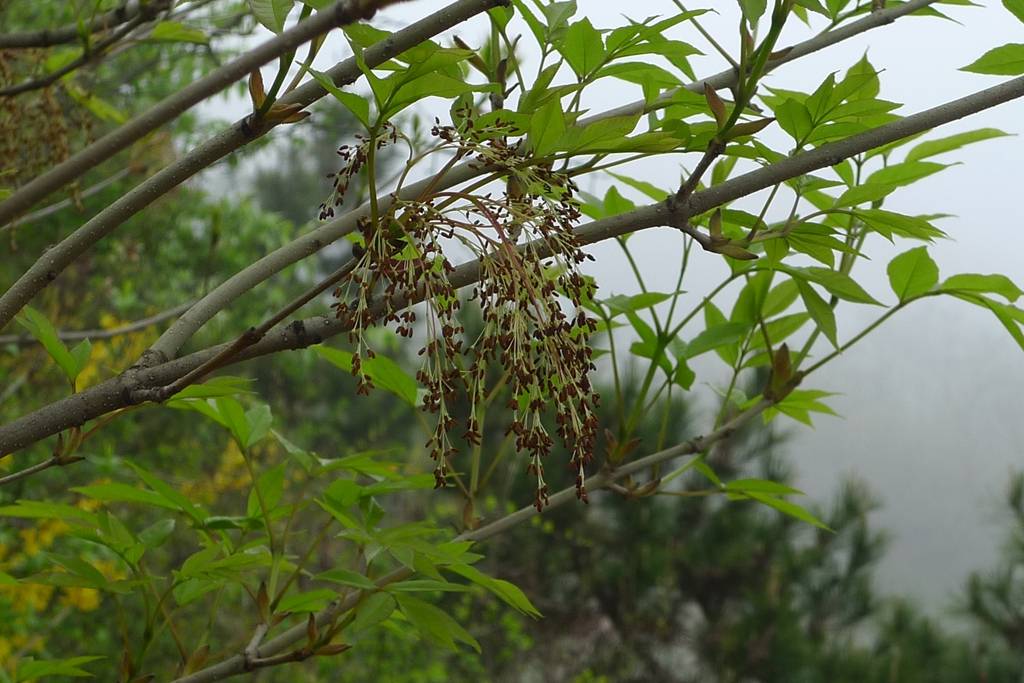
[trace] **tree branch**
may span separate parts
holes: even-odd
[[[692,195],[672,211],[666,201],[588,223],[576,229],[581,244],[591,244],[646,228],[677,225],[680,221],[795,177],[836,164],[846,158],[1024,96],[1024,76],[1009,81],[840,141],[834,142],[729,180]],[[118,377],[44,407],[0,427],[0,456],[11,453],[44,438],[133,403],[131,398],[134,391],[168,385],[223,350],[229,344],[222,344],[178,359],[150,367],[136,366]],[[235,356],[231,364],[285,350],[301,349],[347,331],[342,322],[321,316],[293,323]],[[461,288],[476,282],[481,274],[479,261],[459,265],[448,278],[454,287]],[[398,308],[422,300],[423,292],[411,297],[397,297],[389,304]],[[550,253],[543,245],[529,245],[539,259]]]
[[[762,400],[733,418],[706,436],[700,436],[647,456],[624,464],[613,470],[606,470],[588,479],[588,489],[594,491],[600,490],[629,475],[682,456],[701,453],[716,443],[728,438],[752,418],[760,414],[772,404],[768,400]],[[477,529],[459,535],[454,540],[480,542],[501,534],[541,513],[531,504]],[[246,658],[244,654],[238,654],[207,668],[176,680],[172,683],[208,683],[246,672]],[[259,658],[271,657],[286,650],[293,645],[307,639],[307,625],[303,623],[292,627],[264,644],[258,651]],[[344,613],[356,607],[363,596],[364,591],[355,591],[329,605],[314,616],[318,627],[327,626]],[[576,499],[576,486],[570,486],[552,495],[545,510],[560,506]],[[378,589],[414,575],[411,569],[401,568],[377,580]]]
[[[257,327],[251,328],[242,334],[229,346],[196,368],[169,385],[153,389],[141,390],[141,394],[133,395],[133,401],[152,401],[161,402],[181,391],[189,385],[199,381],[217,368],[228,363],[234,356],[263,339],[267,333],[310,301],[349,276],[357,264],[357,260],[352,258],[333,273],[308,289],[283,307],[276,313]]]
[[[189,338],[218,312],[257,285],[284,269],[353,231],[360,219],[370,215],[369,202],[321,226],[310,233],[266,256],[233,276],[212,291],[165,333],[149,351],[154,362],[161,362],[175,356]],[[891,22],[938,0],[912,0],[906,4],[871,15],[842,28],[826,32],[806,41],[778,51],[781,56],[767,63],[767,70]],[[469,162],[465,162],[453,167],[442,180],[426,179],[404,188],[398,195],[402,200],[418,196],[434,182],[434,189],[443,190],[468,181],[493,169]],[[640,101],[581,120],[578,125],[584,126],[606,118],[629,115],[658,108],[677,91],[673,91],[656,100],[653,106]],[[735,84],[736,72],[730,69],[683,87],[699,93],[706,82],[719,89]],[[378,199],[379,210],[386,210],[395,198],[390,195]]]
[[[83,25],[69,24],[58,28],[0,34],[0,49],[44,48],[78,41],[82,39],[82,29],[91,34],[108,30],[122,24],[128,23],[139,16],[144,21],[152,19],[171,5],[170,0],[151,0],[145,3],[138,0],[130,0],[120,6],[96,17]]]
[[[243,118],[137,186],[94,217],[55,247],[49,250],[0,297],[0,330],[39,291],[44,288],[81,254],[128,219],[181,183],[215,162],[270,130],[275,124],[268,124],[254,133]],[[76,177],[84,170],[78,166],[91,167],[135,140],[132,131],[120,132],[137,123],[142,129],[150,124],[152,117],[168,111],[155,111],[187,91],[195,92],[196,86],[243,60],[245,65],[268,62],[272,57],[268,57],[261,62],[251,52],[194,84],[100,140],[43,176],[32,181],[0,205],[0,225],[9,220],[53,189]],[[409,26],[366,50],[364,56],[368,65],[377,66],[429,38],[495,6],[506,4],[509,0],[460,0]],[[295,104],[307,105],[323,97],[327,92],[317,82],[311,81],[278,100],[282,105]],[[352,83],[362,74],[354,57],[341,62],[327,72],[338,87]],[[284,36],[306,26],[303,35],[311,30],[308,25],[328,12],[322,12],[310,20],[258,48],[264,54]],[[23,192],[45,180],[48,186],[28,199],[11,204]],[[146,133],[180,112],[175,112],[141,133]]]

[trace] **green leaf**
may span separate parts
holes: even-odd
[[[103,99],[94,93],[87,91],[68,81],[62,81],[65,91],[79,104],[99,119],[120,124],[127,122],[127,116],[119,109],[109,102]]]
[[[375,582],[360,573],[340,568],[336,568],[319,574],[314,577],[318,580],[334,582],[364,590],[376,590],[377,586]]]
[[[801,329],[811,317],[806,313],[800,312],[779,317],[767,322],[764,327],[768,338],[773,345],[777,345]],[[765,335],[756,330],[749,344],[749,348],[753,350],[765,347]]]
[[[77,377],[84,369],[88,363],[90,358],[92,349],[91,342],[86,338],[70,350],[70,354],[74,362],[74,377]]]
[[[369,100],[353,93],[343,91],[337,87],[326,73],[310,68],[310,72],[318,83],[356,117],[365,128],[370,128],[370,110]]]
[[[769,422],[778,412],[786,415],[809,426],[814,426],[809,415],[813,412],[836,416],[836,414],[829,406],[819,400],[832,394],[828,392],[817,390],[807,390],[795,389],[782,400],[766,410],[764,414],[764,421]]]
[[[386,107],[385,116],[391,117],[403,109],[421,100],[431,97],[439,97],[451,99],[468,92],[492,90],[491,86],[482,86],[469,84],[463,79],[440,73],[429,73],[402,84],[393,91],[391,100]]]
[[[149,40],[165,42],[186,42],[200,44],[206,44],[209,42],[207,37],[203,31],[194,27],[190,27],[175,21],[160,21],[153,29],[148,37]]]
[[[281,599],[276,608],[275,613],[303,613],[319,611],[325,607],[339,595],[333,591],[328,589],[319,589],[301,593],[296,593],[288,595]]]
[[[773,508],[786,515],[807,523],[827,531],[833,531],[815,516],[804,508],[799,505],[785,499],[767,494],[754,492],[746,492],[747,496],[756,501]]]
[[[73,505],[26,500],[19,500],[17,504],[0,507],[0,516],[36,519],[59,519],[71,523],[77,523],[89,526],[97,526],[98,522],[96,515]]]
[[[931,290],[938,283],[939,273],[938,267],[927,252],[926,247],[922,246],[907,251],[897,256],[890,261],[887,270],[892,289],[901,302],[911,299]]]
[[[139,504],[178,511],[178,506],[158,494],[148,490],[117,482],[106,483],[75,487],[71,490],[99,501],[106,502],[122,502]]]
[[[293,6],[295,0],[249,0],[250,9],[255,17],[261,24],[274,33],[281,33],[287,17]]]
[[[779,265],[778,269],[788,273],[794,278],[807,280],[820,285],[839,298],[856,303],[880,305],[882,304],[869,295],[863,288],[847,275],[840,272],[818,267],[794,268]]]
[[[1002,0],[1002,5],[1019,20],[1024,23],[1024,0]]]
[[[365,23],[361,23],[357,22],[344,26],[343,30],[347,38],[357,46],[365,49],[373,45],[390,37],[391,32],[377,28]]]
[[[255,487],[249,494],[246,513],[249,517],[256,517],[260,512],[260,497],[266,506],[265,513],[269,515],[277,508],[283,495],[285,468],[285,463],[281,463],[276,466],[266,470],[257,478],[258,496]]]
[[[976,73],[994,75],[1017,75],[1024,74],[1024,44],[1016,43],[1011,43],[990,50],[977,60],[971,64],[962,68],[960,70]]]
[[[622,139],[629,135],[635,128],[639,119],[637,115],[605,118],[585,126],[572,126],[566,129],[556,145],[557,149],[575,153],[596,152],[620,144]]]
[[[425,639],[453,650],[457,650],[456,641],[466,643],[479,653],[481,649],[479,643],[460,625],[446,612],[435,606],[422,600],[399,593],[396,597],[403,613]]]
[[[79,372],[78,360],[70,353],[64,344],[59,338],[56,330],[50,322],[37,310],[29,306],[25,306],[21,313],[16,316],[16,320],[42,345],[49,355],[53,358],[69,380],[73,382]]]
[[[743,492],[747,493],[752,492],[774,495],[803,495],[802,491],[781,483],[763,479],[751,478],[746,479],[738,479],[727,483],[724,488],[728,492]]]
[[[866,185],[874,185],[885,186],[889,185],[898,187],[907,185],[944,169],[949,166],[932,162],[911,161],[886,166],[871,174],[866,181]]]
[[[1009,135],[1001,130],[991,128],[985,128],[949,136],[945,138],[923,142],[912,148],[906,157],[906,161],[915,161],[961,148],[966,145],[994,138],[1002,137]],[[1024,0],[1017,0],[1023,5]]]
[[[394,611],[396,607],[395,599],[388,593],[379,592],[368,595],[355,608],[356,618],[347,630],[353,633],[357,633],[370,628],[386,620]]]
[[[1020,347],[1024,351],[1024,331],[1020,328],[1024,321],[1024,311],[1015,307],[977,295],[958,295],[989,309],[1003,325]]]
[[[242,394],[249,394],[254,393],[246,387],[253,380],[246,378],[227,376],[219,376],[207,380],[200,384],[190,385],[166,402],[171,405],[176,401]]]
[[[138,477],[151,489],[166,500],[168,504],[183,512],[195,521],[201,524],[207,516],[206,511],[200,506],[194,503],[186,496],[176,489],[137,464],[129,462],[129,466],[133,469]]]
[[[138,537],[140,542],[148,548],[156,548],[162,545],[168,539],[175,529],[176,524],[175,519],[171,517],[167,517],[154,523],[139,533]]]
[[[415,378],[404,371],[399,365],[389,358],[378,354],[371,358],[362,358],[362,370],[374,385],[397,396],[414,408],[418,402],[418,386]],[[312,346],[319,355],[341,369],[351,372],[353,353],[321,345]]]
[[[675,370],[672,374],[672,379],[673,383],[688,391],[692,386],[696,378],[695,372],[691,369],[683,358],[678,358]]]
[[[247,427],[245,446],[247,448],[257,443],[269,434],[273,419],[269,405],[263,403],[259,403],[245,412],[245,419]]]
[[[773,110],[779,124],[798,144],[802,144],[806,137],[814,128],[812,116],[806,105],[789,97]]]
[[[459,575],[491,592],[497,597],[521,613],[536,618],[541,618],[541,614],[522,591],[515,585],[507,581],[491,577],[467,564],[452,564],[445,569]]]
[[[470,590],[468,586],[458,583],[452,583],[444,580],[424,579],[413,579],[387,585],[387,590],[397,592],[466,592]]]
[[[644,292],[632,296],[620,295],[614,295],[600,302],[610,310],[612,317],[652,307],[673,297],[673,293],[651,292]]]
[[[80,656],[67,659],[55,660],[36,660],[29,658],[19,660],[15,680],[19,682],[34,680],[47,676],[92,677],[92,673],[80,668],[80,665],[105,658],[101,656]]]
[[[865,183],[848,189],[837,199],[835,204],[836,208],[845,207],[874,202],[882,199],[895,190],[896,185],[886,184]]]
[[[905,215],[879,209],[858,209],[855,214],[873,229],[891,240],[892,235],[928,241],[945,236],[945,233],[931,225],[925,218]]]
[[[91,564],[80,557],[74,556],[66,556],[53,553],[44,553],[45,557],[66,570],[70,574],[80,579],[85,583],[94,588],[103,589],[107,586],[108,582],[107,578]]]
[[[737,343],[745,337],[751,327],[745,322],[726,322],[721,324],[708,327],[685,345],[684,358],[688,360],[708,351],[727,345]]]
[[[557,47],[577,76],[582,79],[592,73],[603,64],[605,57],[604,45],[600,32],[594,28],[589,19],[585,19],[574,23],[565,31],[562,39],[558,42]]]
[[[558,98],[552,98],[531,116],[528,141],[534,154],[539,157],[543,157],[557,150],[557,143],[564,133],[566,128],[563,112]]]
[[[939,286],[940,290],[946,292],[985,293],[994,293],[1002,296],[1011,302],[1016,301],[1024,292],[1005,275],[997,274],[984,275],[978,274],[958,274],[950,277]]]
[[[575,0],[564,0],[559,2],[551,2],[542,6],[542,11],[548,21],[547,34],[550,39],[548,42],[554,42],[555,39],[562,34],[568,21],[577,11],[577,4]]]
[[[623,182],[655,201],[663,201],[668,197],[670,193],[664,190],[658,188],[651,183],[627,176],[608,171],[610,175]]]
[[[739,0],[740,7],[743,15],[751,24],[755,24],[765,12],[767,7],[767,0]]]

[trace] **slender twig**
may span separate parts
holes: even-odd
[[[145,3],[138,0],[129,0],[118,7],[81,24],[70,24],[56,28],[0,34],[0,49],[42,48],[81,41],[83,29],[88,34],[98,33],[128,22],[140,16],[145,20],[151,19],[171,5],[170,0],[151,0]]]
[[[73,331],[58,331],[58,338],[66,342],[88,339],[94,341],[112,338],[136,332],[179,315],[193,305],[193,302],[187,302],[145,318],[139,319],[114,328]],[[38,343],[37,339],[29,335],[0,335],[0,345],[11,344],[26,346]]]
[[[170,0],[152,0],[148,2],[140,2],[140,0],[130,0],[120,6],[94,17],[83,25],[71,24],[54,29],[42,29],[38,31],[26,31],[0,35],[0,49],[36,47],[49,47],[82,41],[82,29],[88,34],[99,33],[127,23],[139,16],[145,19],[151,19],[171,5]]]
[[[0,227],[0,232],[9,229],[40,220],[77,203],[77,201],[94,195],[132,173],[139,171],[131,167],[125,167],[110,176],[79,192],[76,197],[71,197],[46,206],[38,210],[22,216],[14,221]]]
[[[243,333],[230,345],[210,359],[168,386],[153,389],[143,390],[133,398],[140,402],[149,400],[159,402],[163,401],[199,380],[231,359],[245,349],[257,343],[272,329],[307,303],[348,276],[354,270],[357,259],[351,259],[332,274],[294,299],[257,327],[251,328]]]
[[[81,456],[65,457],[60,457],[55,455],[45,460],[6,476],[0,477],[0,486],[4,486],[50,468],[59,466],[63,466],[85,459]]]
[[[834,165],[849,157],[1024,96],[1024,77],[1020,77],[845,139],[793,156],[695,193],[673,213],[665,201],[638,208],[622,214],[590,222],[576,229],[576,238],[580,245],[591,244],[643,229],[678,224],[680,216],[695,216],[783,181]],[[179,359],[148,367],[141,366],[71,397],[50,404],[0,427],[0,456],[13,452],[46,437],[132,403],[131,397],[136,390],[163,386],[184,375],[228,346],[220,345]],[[278,334],[253,345],[233,358],[232,363],[288,349],[303,348],[348,330],[345,322],[317,317],[285,326]],[[459,289],[477,281],[481,273],[479,261],[470,261],[459,266],[449,275],[449,282]],[[388,302],[380,302],[377,310],[406,307],[422,299],[424,292],[419,290],[410,296],[398,295]],[[550,249],[546,244],[528,243],[521,246],[539,258],[549,257]]]
[[[134,29],[144,22],[144,19],[140,16],[121,26],[107,38],[86,50],[77,58],[60,68],[41,77],[3,88],[0,88],[0,97],[12,97],[27,92],[44,88],[54,83],[64,76],[85,65],[99,60],[107,51],[118,43]]]

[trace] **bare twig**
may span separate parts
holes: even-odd
[[[350,259],[341,268],[294,299],[259,326],[245,331],[231,344],[196,368],[169,385],[153,389],[140,390],[132,399],[137,402],[150,401],[161,402],[176,394],[226,363],[245,349],[259,342],[267,333],[310,301],[341,281],[351,273],[357,263],[357,259]]]
[[[107,38],[85,51],[77,58],[60,68],[39,78],[30,80],[0,89],[0,97],[10,97],[27,92],[47,87],[69,73],[87,64],[98,61],[109,49],[116,45],[144,21],[140,16],[120,27]]]
[[[23,48],[41,48],[76,42],[82,39],[83,28],[87,34],[103,32],[141,17],[143,21],[152,19],[171,5],[170,0],[151,0],[145,3],[138,0],[130,0],[120,6],[103,14],[97,16],[81,25],[77,24],[69,24],[58,28],[0,34],[0,49]]]
[[[194,302],[188,302],[155,314],[114,328],[73,331],[58,331],[58,337],[63,341],[68,342],[89,339],[93,341],[112,338],[136,332],[181,314],[191,306]],[[13,344],[21,346],[26,346],[38,343],[36,339],[29,335],[0,335],[0,344]]]
[[[4,486],[15,482],[37,473],[53,467],[68,465],[83,460],[83,456],[61,457],[54,455],[41,462],[0,478],[0,486]]]
[[[24,215],[12,222],[0,227],[0,231],[9,229],[36,221],[58,212],[76,203],[75,198],[67,198],[41,208],[28,214]],[[84,199],[94,195],[137,170],[130,167],[125,167],[108,177],[92,185],[78,193],[77,199]]]

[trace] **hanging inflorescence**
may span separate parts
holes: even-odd
[[[355,350],[352,368],[362,393],[373,387],[363,363],[374,355],[363,339],[365,331],[374,325],[394,323],[399,335],[412,338],[417,317],[407,302],[423,299],[429,306],[424,322],[428,338],[419,353],[425,359],[417,377],[426,389],[422,407],[438,417],[427,447],[435,461],[437,486],[446,484],[450,460],[456,452],[451,436],[460,429],[462,441],[479,445],[482,436],[478,410],[485,400],[487,368],[502,367],[508,378],[512,419],[506,431],[514,435],[516,448],[530,456],[528,468],[536,479],[535,504],[539,510],[548,502],[543,460],[555,444],[548,430],[553,412],[554,430],[570,452],[578,496],[586,501],[584,469],[591,457],[597,422],[594,410],[598,402],[588,377],[593,365],[588,339],[597,324],[585,314],[581,303],[592,295],[593,284],[578,271],[587,258],[572,229],[580,215],[574,196],[576,187],[567,175],[528,162],[508,140],[508,129],[500,121],[479,130],[468,115],[460,127],[435,125],[430,134],[439,141],[437,148],[485,165],[508,183],[501,195],[436,192],[415,201],[396,201],[375,221],[367,217],[359,223],[360,248],[355,251],[358,262],[350,279],[336,290],[336,315],[347,323]],[[462,248],[479,261],[480,277],[469,299],[480,307],[484,326],[479,338],[467,346],[458,313],[463,304],[449,278],[455,269],[447,255]],[[340,174],[350,176],[363,165],[369,145],[380,145],[379,140],[363,140],[357,148],[346,148],[346,167]],[[453,415],[452,404],[461,392],[469,398],[470,409],[464,423]],[[336,190],[348,183],[336,178]]]

